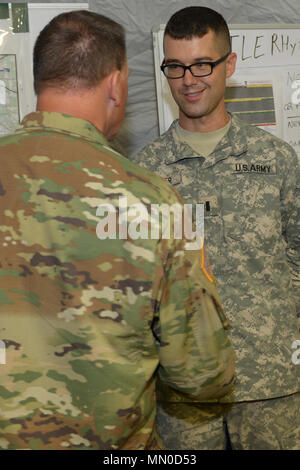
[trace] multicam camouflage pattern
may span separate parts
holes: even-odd
[[[206,158],[196,153],[185,143],[177,141],[175,132],[176,120],[168,131],[133,157],[136,162],[159,174],[170,182],[179,192],[185,201],[205,204],[205,242],[225,313],[232,327],[229,336],[237,354],[237,382],[234,394],[223,398],[222,401],[236,401],[253,400],[284,396],[300,390],[300,368],[292,362],[292,344],[299,336],[295,304],[299,310],[300,258],[299,249],[299,203],[296,199],[296,186],[299,182],[297,156],[291,147],[281,140],[253,126],[248,126],[233,115],[230,129],[211,154]]]
[[[127,196],[129,204],[143,202],[147,208],[152,203],[176,203],[180,201],[175,190],[159,177],[141,168],[110,149],[102,134],[89,122],[69,116],[55,113],[37,112],[27,116],[17,133],[0,139],[1,176],[0,191],[1,210],[0,215],[1,278],[0,299],[0,337],[6,347],[6,364],[0,364],[0,449],[133,449],[156,448],[160,445],[154,429],[156,372],[159,365],[161,381],[191,396],[209,398],[228,392],[233,383],[234,355],[224,328],[226,324],[214,282],[210,281],[201,269],[199,251],[184,251],[184,240],[144,240],[98,239],[96,235],[96,208],[103,202],[117,203],[120,195]]]

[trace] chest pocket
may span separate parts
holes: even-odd
[[[237,174],[236,173],[224,178],[222,182],[222,216],[224,227],[224,235],[225,239],[229,237],[238,240],[243,240],[251,245],[257,243],[258,239],[274,235],[280,226],[280,220],[277,219],[280,212],[280,184],[275,174],[268,175],[245,172]]]
[[[158,172],[161,176],[175,188],[181,196],[185,203],[194,203],[195,201],[193,191],[193,187],[190,183],[187,173],[184,168],[179,167],[179,164],[170,168],[164,169]]]

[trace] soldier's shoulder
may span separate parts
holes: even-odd
[[[245,130],[248,137],[255,137],[255,138],[263,141],[267,144],[277,147],[278,146],[286,151],[293,153],[295,152],[292,146],[289,144],[284,140],[268,131],[261,128],[256,125],[252,125],[248,123],[243,123],[242,125]]]
[[[163,178],[159,174],[155,173],[149,167],[142,166],[138,160],[129,159],[118,153],[118,158],[122,166],[126,173],[126,184],[128,184],[132,193],[133,191],[138,198],[145,198],[147,194],[147,199],[153,203],[166,203],[170,204],[178,202],[182,204],[182,200],[176,190]]]
[[[173,123],[169,129],[163,134],[153,141],[149,143],[140,150],[133,155],[130,156],[130,159],[135,162],[139,165],[152,171],[157,173],[159,168],[164,160],[168,152],[173,152]]]
[[[0,137],[0,149],[5,147],[11,144],[16,143],[19,141],[22,136],[22,132],[21,129],[17,132],[16,132],[4,135]]]
[[[146,155],[156,153],[161,147],[165,147],[168,142],[172,141],[173,137],[173,131],[174,123],[173,123],[168,130],[167,130],[153,141],[144,146],[140,151],[136,153],[136,156],[140,157],[142,155]]]
[[[256,148],[259,150],[261,147],[266,152],[270,151],[274,152],[279,160],[282,155],[284,158],[288,157],[297,164],[298,160],[297,155],[294,149],[291,145],[281,138],[255,125],[250,124],[236,117],[234,119],[235,126],[238,130],[238,133],[244,135],[245,140],[247,143],[248,147]]]

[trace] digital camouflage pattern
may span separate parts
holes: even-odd
[[[112,150],[100,132],[89,122],[73,117],[56,113],[36,112],[25,117],[21,127],[15,134],[0,139],[1,174],[0,181],[0,245],[1,249],[0,336],[6,347],[6,364],[0,364],[0,449],[156,449],[160,444],[154,429],[156,402],[154,393],[158,366],[161,381],[193,397],[211,398],[227,392],[232,386],[234,371],[234,354],[226,334],[227,321],[222,311],[214,282],[207,277],[201,267],[199,251],[184,251],[184,240],[167,239],[147,240],[100,239],[95,235],[99,219],[95,213],[100,204],[109,202],[117,205],[120,196],[127,196],[128,204],[143,203],[148,209],[151,203],[175,203],[180,201],[174,189],[159,177],[139,167]]]
[[[256,402],[238,403],[234,405],[228,414],[228,427],[232,446],[234,450],[299,450],[300,442],[300,393],[271,400],[264,400]]]
[[[223,418],[225,417],[230,437],[230,449],[235,450],[299,450],[300,444],[300,393],[268,400],[250,401],[241,403],[205,404],[184,404],[168,406],[168,408],[158,407],[157,421],[160,432],[164,439],[164,443],[168,449],[184,450],[188,448],[192,450],[223,450],[228,449],[228,444],[224,430],[225,423]],[[176,415],[176,426],[174,426],[174,410]]]
[[[222,401],[235,402],[284,396],[300,390],[300,368],[292,362],[292,343],[299,338],[296,311],[296,304],[299,312],[300,260],[299,246],[300,242],[299,219],[299,172],[299,168],[296,154],[288,144],[254,126],[250,126],[233,116],[230,129],[207,159],[198,154],[185,143],[177,140],[175,129],[177,121],[173,123],[168,131],[133,157],[136,162],[166,178],[188,203],[205,203],[205,242],[225,313],[232,327],[229,336],[237,355],[236,375],[237,381],[234,393],[224,397]]]

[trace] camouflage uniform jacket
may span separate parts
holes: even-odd
[[[0,336],[2,345],[0,371],[0,449],[140,449],[157,447],[154,424],[156,406],[154,390],[158,370],[161,381],[191,396],[213,397],[226,392],[231,387],[234,367],[234,354],[225,332],[226,320],[222,312],[214,282],[206,275],[200,263],[203,251],[184,251],[184,240],[170,239],[124,239],[120,237],[101,239],[96,235],[100,219],[97,215],[97,206],[108,202],[118,209],[119,196],[127,197],[128,204],[141,203],[148,209],[152,203],[176,203],[180,201],[176,191],[159,177],[139,167],[111,149],[102,134],[89,122],[59,113],[36,112],[26,116],[16,134],[0,138],[1,177],[0,192],[1,211],[0,216],[1,277],[0,296]]]
[[[296,154],[288,144],[258,128],[249,126],[233,115],[230,129],[211,154],[206,158],[198,154],[186,144],[177,140],[174,130],[176,120],[169,130],[133,157],[136,162],[159,174],[170,182],[179,192],[184,200],[194,203],[203,203],[205,211],[205,242],[225,313],[232,327],[229,336],[237,354],[237,381],[234,397],[226,397],[224,401],[238,401],[262,399],[287,395],[300,390],[299,378],[300,368],[292,362],[293,349],[292,345],[299,337],[295,306],[299,304],[300,263],[299,258],[299,211],[297,214],[296,189],[298,165]]]

